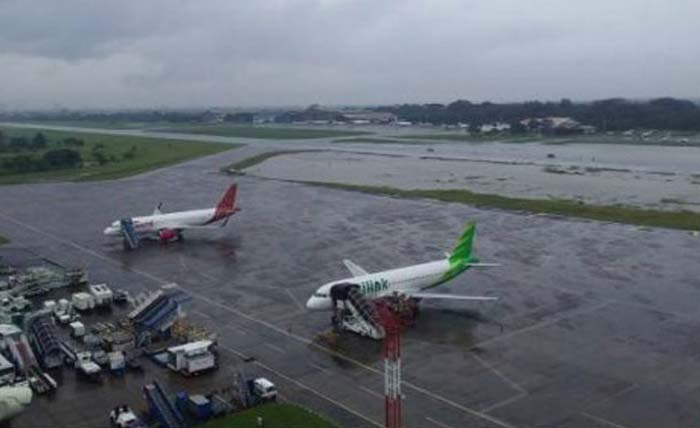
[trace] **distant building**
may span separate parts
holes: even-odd
[[[501,122],[497,122],[489,124],[484,124],[478,129],[482,133],[488,133],[501,132],[510,130],[511,126],[507,123]]]
[[[298,111],[288,111],[280,114],[275,117],[275,122],[282,123],[308,123],[323,124],[336,122],[344,120],[344,116],[338,111],[325,109],[317,105],[313,105],[304,110]]]
[[[252,113],[241,112],[239,113],[226,114],[223,119],[224,121],[229,123],[246,124],[252,124],[256,116]]]
[[[223,112],[211,110],[207,110],[201,115],[200,119],[202,122],[219,123],[224,122],[226,114]]]
[[[592,126],[584,125],[572,118],[568,117],[546,117],[542,118],[531,118],[525,119],[519,122],[528,130],[531,131],[540,132],[546,134],[555,134],[559,135],[568,134],[573,134],[594,133],[597,129]]]
[[[350,112],[342,112],[342,115],[347,122],[358,124],[383,124],[392,123],[397,121],[397,117],[394,113],[388,112],[366,111],[354,111]]]

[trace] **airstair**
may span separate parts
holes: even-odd
[[[17,363],[19,369],[26,375],[32,367],[38,366],[38,363],[26,337],[23,333],[16,341],[15,338],[7,337],[5,340],[7,344],[14,361]]]
[[[124,218],[120,220],[120,226],[124,242],[124,248],[128,250],[133,250],[137,248],[139,244],[139,240],[134,228],[133,221],[131,218]]]
[[[187,426],[183,416],[173,403],[159,384],[155,381],[144,386],[144,394],[152,414],[160,421],[162,428],[186,428]]]
[[[339,329],[349,331],[378,340],[384,338],[385,334],[379,315],[370,301],[365,298],[359,290],[359,286],[355,284],[344,283],[342,284],[336,284],[331,290],[331,296],[334,303],[335,313],[333,319],[334,326]]]

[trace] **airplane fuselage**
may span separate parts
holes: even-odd
[[[206,209],[201,209],[153,215],[147,216],[133,217],[132,220],[135,232],[140,236],[156,235],[163,230],[169,230],[178,231],[184,229],[211,226],[215,225],[225,220],[228,216],[219,218],[215,218],[216,208],[208,208]],[[122,236],[120,221],[115,221],[104,230],[104,234],[110,236]]]
[[[334,308],[330,294],[331,289],[335,284],[348,283],[357,284],[361,293],[367,298],[374,299],[392,295],[396,293],[401,294],[409,294],[430,288],[440,284],[450,278],[450,263],[445,259],[416,265],[348,278],[321,285],[309,299],[306,305],[308,309],[317,310],[330,310]]]

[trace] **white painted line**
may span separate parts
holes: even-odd
[[[239,333],[243,335],[247,335],[248,333],[244,330],[236,326],[230,325],[224,325],[223,327],[232,331]]]
[[[604,426],[611,428],[629,428],[624,426],[623,426],[608,420],[595,416],[585,412],[582,412],[581,415],[594,421]]]
[[[522,392],[512,397],[496,403],[481,410],[487,413],[501,407],[508,405],[521,399],[529,395],[527,392]]]
[[[215,282],[219,281],[219,279],[213,276],[201,271],[195,270],[195,272],[204,277],[210,280]]]
[[[384,399],[384,396],[370,389],[363,386],[358,386],[358,390],[359,389],[369,394],[379,398]]]
[[[527,391],[520,385],[508,377],[495,367],[472,351],[471,356],[483,366],[492,372],[510,386],[514,389],[520,393],[527,393]]]
[[[282,348],[276,345],[269,343],[265,343],[265,345],[271,349],[279,353],[286,354],[287,352]]]
[[[211,316],[203,312],[197,310],[193,310],[192,313],[198,314],[197,315],[207,319],[213,319]]]
[[[289,289],[285,289],[286,292],[290,298],[297,306],[301,311],[304,311],[305,310],[305,306],[302,305],[293,293]]]
[[[442,422],[436,420],[430,417],[425,417],[426,420],[442,428],[454,428]]]
[[[332,373],[327,369],[319,365],[314,363],[310,363],[309,365],[314,368],[322,372],[327,375],[331,375]]]
[[[564,313],[553,317],[548,320],[535,324],[531,326],[516,330],[487,339],[481,342],[476,343],[470,347],[471,349],[481,347],[488,344],[501,341],[525,333],[533,331],[555,324],[560,321],[577,316],[594,312],[607,306],[613,302],[609,301],[605,301],[596,305],[584,307],[579,309]]]
[[[212,299],[192,290],[186,290],[192,297],[236,315],[250,321],[266,327],[283,335],[340,359],[344,360],[379,376],[383,376],[383,371],[374,368],[341,353],[325,347],[305,337],[288,332],[284,329],[264,320],[256,318],[218,300]],[[171,282],[146,272],[127,267],[118,261],[78,244],[19,221],[0,213],[0,217],[4,217],[9,221],[57,241],[71,246],[121,269],[137,274],[161,284],[167,284]],[[412,383],[404,381],[403,385],[433,399],[469,414],[489,421],[503,428],[516,428],[509,423],[474,409],[462,405]],[[375,426],[383,426],[372,421]],[[279,374],[282,378],[286,376]],[[271,372],[276,373],[271,368]],[[242,358],[246,357],[241,354]]]

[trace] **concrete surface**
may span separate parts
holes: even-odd
[[[248,177],[238,177],[241,210],[226,228],[188,233],[184,243],[147,245],[134,252],[123,252],[121,243],[102,236],[103,227],[119,217],[149,213],[160,200],[168,211],[213,205],[233,178],[218,173],[220,167],[259,152],[262,146],[251,146],[134,177],[110,182],[37,184],[0,187],[0,233],[44,256],[68,265],[86,265],[92,279],[136,292],[174,281],[191,294],[190,316],[220,332],[222,350],[229,362],[278,382],[283,396],[326,415],[345,428],[383,425],[383,364],[378,343],[355,337],[341,337],[336,350],[320,344],[316,336],[329,328],[329,314],[307,312],[302,305],[317,285],[347,275],[341,260],[348,257],[371,272],[435,259],[451,247],[468,219],[478,220],[477,257],[505,264],[499,268],[467,272],[438,291],[500,295],[501,301],[470,304],[451,302],[425,304],[418,325],[403,335],[405,414],[406,427],[589,427],[666,428],[694,426],[700,418],[700,308],[700,239],[685,232],[515,214],[423,200],[401,200]],[[41,398],[11,426],[18,428],[45,427],[105,426],[110,407],[123,402],[142,403],[139,388],[146,379],[127,379],[123,384],[86,391],[64,389],[52,400]],[[194,381],[192,390],[206,386],[207,377]],[[255,357],[255,361],[243,364],[241,357]]]

